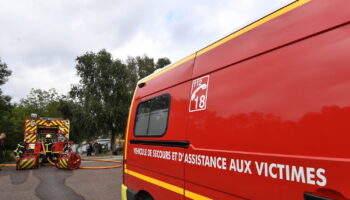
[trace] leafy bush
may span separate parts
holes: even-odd
[[[3,153],[5,154],[3,154],[4,156],[3,161],[6,162],[10,162],[15,161],[15,157],[14,156],[13,151],[9,150],[5,150]]]

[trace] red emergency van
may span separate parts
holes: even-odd
[[[254,199],[273,200],[304,199],[309,200],[350,199],[350,0],[299,0],[245,27],[174,64],[145,78],[138,83],[131,106],[126,137],[122,194],[122,200],[166,200],[177,199],[210,200]]]

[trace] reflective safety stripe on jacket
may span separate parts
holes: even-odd
[[[52,152],[52,148],[53,144],[51,143],[46,143],[45,146],[45,151],[51,153]]]
[[[18,144],[16,149],[13,151],[16,153],[23,153],[25,146],[21,145],[22,144]]]

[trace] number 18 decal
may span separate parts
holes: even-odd
[[[198,111],[205,110],[206,108],[207,97],[209,84],[209,75],[208,75],[197,79],[193,80],[192,84],[191,93],[190,99],[189,112],[193,112]]]

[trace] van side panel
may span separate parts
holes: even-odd
[[[303,5],[257,27],[207,52],[199,51],[196,60],[196,66],[194,70],[193,76],[196,77],[200,76],[209,72],[232,64],[285,44],[338,25],[348,22],[350,19],[350,1],[346,0],[311,0]]]
[[[217,167],[193,164],[192,160],[186,161],[185,168],[186,189],[216,200],[215,192],[219,192],[232,198],[259,199],[277,200],[282,199],[303,199],[304,192],[312,192],[326,197],[330,190],[339,193],[350,199],[350,152],[349,148],[350,130],[350,25],[348,24],[315,36],[253,58],[240,63],[209,74],[210,78],[206,110],[189,113],[188,140],[192,143],[186,151],[187,154],[203,155],[221,158],[220,166],[225,158],[225,170]],[[196,63],[194,70],[198,72],[201,68],[207,68]],[[349,5],[344,0],[344,8]],[[336,199],[340,197],[330,196]]]
[[[184,162],[176,162],[172,160],[172,157],[164,156],[167,152],[173,152],[184,153],[184,148],[179,147],[167,146],[167,143],[161,143],[166,141],[184,143],[187,128],[188,106],[188,96],[191,82],[187,81],[176,86],[154,93],[151,95],[138,99],[134,103],[134,108],[131,119],[132,122],[129,127],[127,158],[126,164],[128,169],[132,173],[125,173],[125,185],[135,191],[139,191],[144,190],[149,192],[154,199],[183,199],[184,177]],[[163,136],[159,137],[134,137],[134,129],[136,110],[139,103],[146,100],[163,94],[169,94],[171,98],[170,103],[170,111],[167,130]],[[163,146],[159,146],[156,144],[133,144],[133,141],[159,142]],[[143,88],[137,90],[140,91],[147,89],[148,85]],[[172,191],[171,188],[175,188],[176,192]],[[135,173],[142,175],[140,176],[135,176]],[[160,182],[167,183],[162,185]],[[144,154],[139,152],[146,152]],[[147,176],[148,178],[142,177]]]

